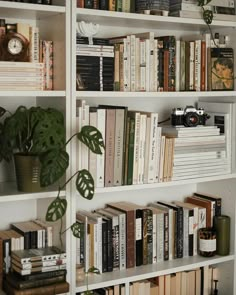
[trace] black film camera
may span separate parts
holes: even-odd
[[[174,126],[185,125],[183,126],[190,127],[194,127],[198,125],[205,125],[207,119],[209,119],[209,115],[208,115],[205,113],[203,108],[200,108],[196,109],[195,107],[191,106],[187,106],[183,109],[184,108],[175,108],[172,110],[171,119],[171,124]]]

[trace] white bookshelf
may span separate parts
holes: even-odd
[[[0,105],[13,110],[19,105],[46,105],[56,107],[64,111],[66,119],[67,138],[76,131],[76,101],[83,97],[90,105],[96,105],[100,103],[125,105],[131,108],[159,111],[161,120],[167,117],[173,107],[191,105],[201,99],[236,100],[236,91],[202,92],[129,92],[114,92],[76,91],[76,21],[82,20],[101,24],[97,37],[107,37],[123,35],[130,33],[153,31],[158,35],[171,34],[178,36],[193,34],[198,34],[207,29],[203,20],[198,20],[159,16],[135,14],[76,8],[76,0],[54,0],[52,6],[0,1],[0,17],[10,22],[28,22],[39,26],[42,37],[52,39],[55,43],[55,91],[0,91]],[[180,259],[104,274],[89,276],[89,289],[104,287],[117,284],[126,284],[126,295],[129,295],[129,283],[133,281],[214,264],[218,266],[222,278],[219,284],[221,294],[236,294],[235,243],[235,231],[236,171],[231,171],[233,173],[201,178],[161,183],[104,188],[97,189],[93,201],[87,201],[78,195],[73,184],[69,184],[60,196],[66,196],[68,203],[66,222],[67,229],[75,220],[75,213],[78,208],[92,210],[103,206],[110,201],[127,200],[141,204],[146,204],[150,201],[165,199],[170,201],[175,200],[182,200],[188,195],[198,190],[220,195],[223,199],[223,213],[231,216],[231,254],[224,257],[217,256],[210,258],[199,257],[199,256]],[[6,164],[0,164],[0,217],[1,229],[5,229],[13,221],[22,221],[31,218],[44,217],[48,203],[57,195],[57,189],[39,193],[27,194],[18,192],[11,171]],[[67,279],[70,284],[70,295],[86,290],[86,282],[76,283],[76,240],[68,230],[65,237],[68,256]],[[214,32],[227,33],[230,37],[232,46],[236,51],[236,44],[233,40],[236,23],[227,21],[213,21],[211,26]],[[74,142],[68,149],[72,160],[66,176],[73,174],[76,170],[76,148]]]

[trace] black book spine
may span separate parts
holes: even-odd
[[[136,212],[136,266],[138,266],[142,265],[143,261],[143,248],[142,231],[142,211],[141,209],[137,209]]]
[[[166,211],[164,214],[164,261],[169,260],[169,215]]]
[[[194,211],[193,210],[189,210],[189,256],[193,256],[194,241],[193,226]]]
[[[108,226],[107,221],[103,221],[102,226],[102,272],[107,272],[108,270],[108,246],[107,248],[108,242]]]
[[[99,9],[102,10],[109,10],[109,1],[107,0],[102,0],[100,1],[99,2]]]
[[[177,210],[177,258],[182,258],[183,256],[183,208],[181,207],[180,206]]]
[[[109,272],[113,271],[113,251],[112,234],[112,219],[108,218],[107,221],[107,271]]]
[[[153,260],[153,217],[152,210],[148,209],[147,210],[147,237],[148,255],[148,264],[152,264]]]

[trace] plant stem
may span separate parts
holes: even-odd
[[[73,138],[74,137],[78,135],[80,133],[76,133],[72,135],[67,141],[64,146],[66,146]]]
[[[66,185],[71,181],[73,177],[77,175],[80,171],[80,170],[77,171],[63,184],[64,185],[59,188],[60,190],[65,188]]]
[[[63,245],[62,236],[64,232],[62,232],[63,222],[63,220],[64,219],[60,218],[60,239],[61,251],[63,251]]]

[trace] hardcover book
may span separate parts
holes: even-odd
[[[211,55],[210,53],[211,61],[211,90],[234,90],[234,53],[232,48],[211,48]]]

